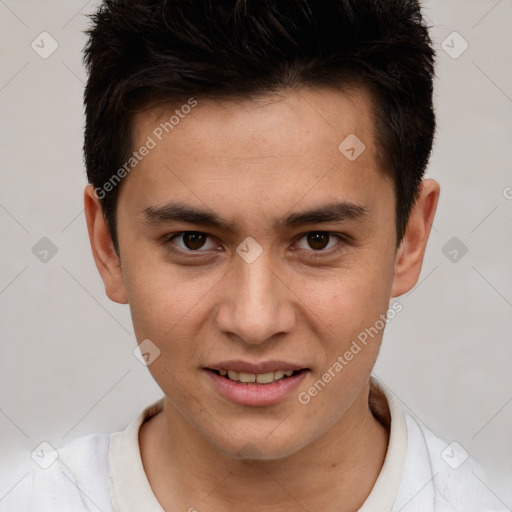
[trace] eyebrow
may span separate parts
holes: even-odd
[[[143,223],[149,225],[156,225],[175,222],[181,222],[217,228],[225,231],[232,232],[236,231],[236,226],[224,220],[212,211],[179,203],[169,203],[159,206],[151,206],[142,210]],[[348,220],[367,220],[369,216],[369,210],[363,206],[345,201],[338,201],[300,212],[292,213],[281,219],[276,220],[273,224],[274,229],[286,227],[295,227],[308,224],[316,224],[330,222],[338,222]]]

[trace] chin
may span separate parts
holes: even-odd
[[[242,436],[238,436],[235,438],[224,439],[223,441],[210,443],[226,455],[247,464],[254,464],[258,462],[270,461],[283,459],[294,454],[304,447],[304,434],[301,433],[295,437],[291,433],[281,432],[279,436],[275,435],[262,434],[261,428],[258,432],[251,433],[247,432]]]

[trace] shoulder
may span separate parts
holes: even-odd
[[[98,433],[81,437],[56,450],[48,446],[47,453],[40,452],[42,459],[46,459],[39,468],[27,474],[0,503],[0,512],[30,511],[45,512],[86,512],[98,509],[107,512],[112,510],[109,496],[108,483],[109,470],[108,459],[108,452],[110,433]]]
[[[505,506],[496,496],[489,487],[482,467],[472,458],[462,445],[455,441],[448,443],[437,436],[427,427],[409,413],[404,413],[406,421],[408,434],[408,462],[405,467],[414,473],[418,468],[414,469],[414,465],[420,463],[427,467],[428,471],[422,475],[430,477],[430,481],[418,482],[418,486],[422,482],[425,490],[428,486],[432,490],[435,512],[501,512],[506,510]]]

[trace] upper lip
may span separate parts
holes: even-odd
[[[280,370],[297,370],[308,369],[305,367],[298,364],[279,360],[265,361],[255,363],[239,360],[230,360],[228,361],[224,361],[207,366],[206,369],[217,370],[230,370],[254,374],[268,373]]]

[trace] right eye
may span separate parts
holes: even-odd
[[[207,244],[209,240],[209,236],[205,233],[194,231],[184,231],[171,236],[168,241],[180,248],[182,251],[189,252],[198,251],[202,252],[214,249],[217,247],[211,240],[211,246],[204,248],[205,244]]]

